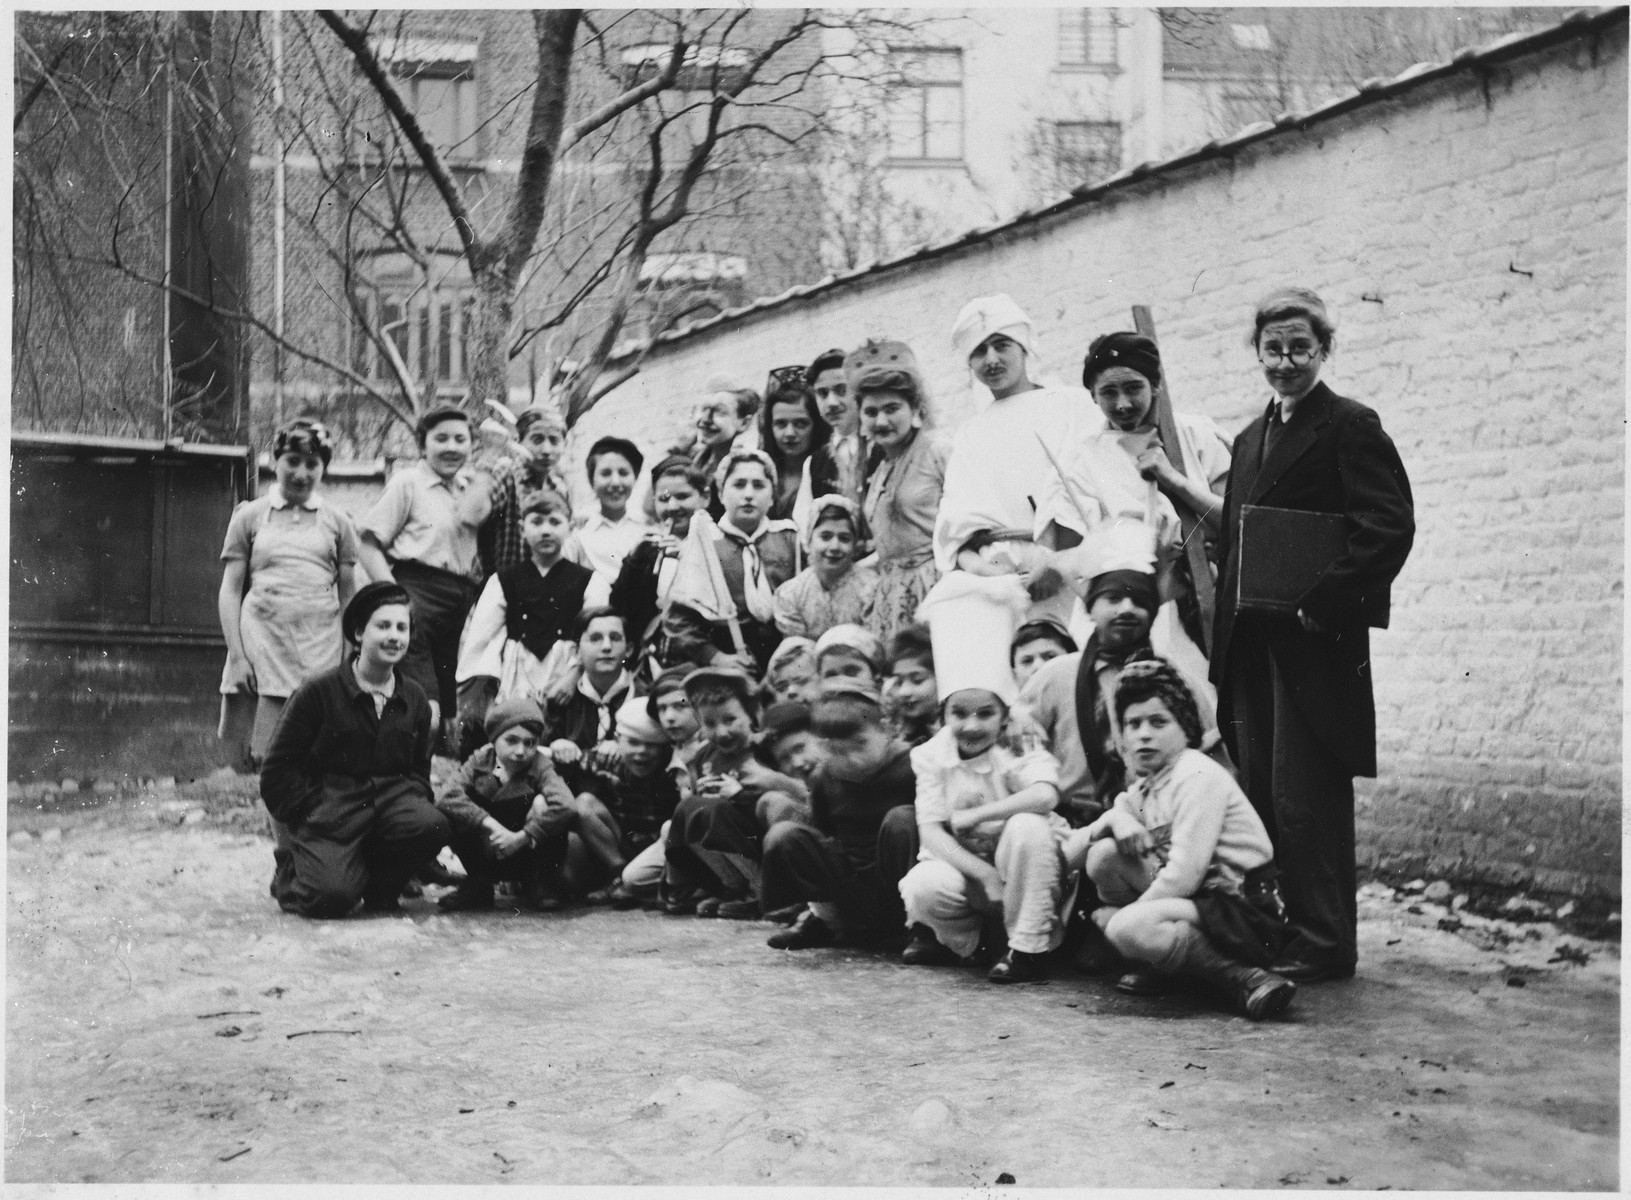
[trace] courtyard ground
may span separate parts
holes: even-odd
[[[5,1182],[576,1184],[1287,1187],[1363,1189],[1616,1189],[1619,1179],[1619,948],[1541,924],[1511,925],[1369,884],[1362,898],[1360,977],[1303,989],[1287,1021],[1255,1025],[1186,997],[1136,1001],[1061,969],[1047,985],[1000,989],[970,971],[910,969],[881,954],[839,949],[788,954],[764,947],[770,926],[604,911],[445,917],[421,900],[403,917],[310,924],[280,913],[266,893],[272,857],[255,809],[154,793],[69,812],[11,805],[8,864]]]

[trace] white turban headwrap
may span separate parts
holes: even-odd
[[[1039,358],[1033,321],[1008,294],[997,294],[970,301],[959,313],[951,336],[954,346],[965,363],[976,348],[994,334],[1003,334],[1022,346],[1033,363]]]

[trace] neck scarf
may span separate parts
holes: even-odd
[[[604,697],[596,691],[586,672],[580,677],[578,691],[596,705],[597,728],[595,738],[596,742],[607,740],[615,733],[615,709],[628,689],[632,678],[626,669],[621,672]]]
[[[743,587],[745,604],[754,620],[767,622],[774,618],[774,591],[765,576],[762,562],[755,543],[770,532],[772,522],[767,518],[762,519],[754,533],[750,535],[737,528],[727,516],[718,521],[719,529],[742,546]]]

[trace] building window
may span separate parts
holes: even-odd
[[[1265,52],[1274,50],[1274,42],[1268,26],[1261,24],[1249,24],[1231,23],[1230,28],[1232,40],[1235,46],[1243,50]]]
[[[1060,13],[1059,62],[1066,65],[1113,67],[1118,64],[1116,10],[1109,8],[1062,9]]]
[[[463,257],[438,255],[426,272],[398,253],[373,256],[365,268],[368,280],[359,287],[353,314],[353,370],[373,381],[393,382],[396,378],[389,355],[369,332],[388,339],[423,393],[461,387],[468,379],[467,350],[476,296]]]
[[[742,85],[752,59],[747,48],[739,46],[716,46],[692,46],[686,53],[673,87],[681,91],[705,93],[710,96],[717,91],[727,91]],[[632,87],[657,75],[667,66],[672,49],[670,45],[649,43],[629,47],[621,52],[625,87]]]
[[[1096,183],[1116,173],[1121,163],[1121,126],[1113,122],[1083,121],[1072,120],[1054,122],[1054,149],[1061,179],[1074,181],[1075,185]]]
[[[913,48],[892,50],[898,81],[891,86],[886,108],[889,158],[900,160],[961,160],[963,156],[963,66],[961,49]]]
[[[381,39],[375,45],[376,55],[396,78],[405,104],[413,112],[429,142],[440,152],[454,160],[478,158],[475,140],[477,125],[476,44],[419,38]]]

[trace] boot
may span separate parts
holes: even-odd
[[[1296,984],[1274,973],[1233,960],[1220,953],[1200,930],[1190,927],[1169,958],[1160,965],[1165,969],[1190,975],[1213,985],[1231,997],[1239,1011],[1255,1022],[1285,1011],[1296,993]]]

